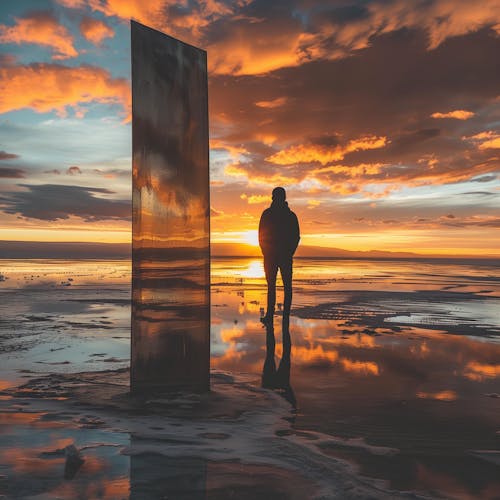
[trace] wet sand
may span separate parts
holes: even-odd
[[[121,498],[159,498],[162,491],[179,498],[251,498],[268,494],[275,498],[347,498],[400,497],[493,498],[500,496],[499,466],[500,282],[498,268],[492,265],[367,261],[296,261],[291,329],[291,364],[274,391],[261,388],[267,338],[258,318],[265,301],[265,286],[259,261],[245,259],[214,259],[212,275],[212,391],[207,397],[179,395],[154,401],[132,401],[127,394],[129,339],[129,266],[125,262],[2,261],[0,291],[4,311],[0,322],[2,374],[2,426],[0,494],[29,498]],[[70,479],[63,476],[72,456],[65,448],[73,443],[83,461]],[[280,316],[275,319],[277,367],[282,353]]]

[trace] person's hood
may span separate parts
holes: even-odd
[[[289,211],[290,209],[288,206],[288,202],[284,201],[285,202],[272,201],[270,208],[273,210],[285,210]]]

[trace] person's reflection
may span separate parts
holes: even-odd
[[[296,409],[296,400],[294,392],[290,384],[291,352],[291,340],[289,326],[289,315],[283,316],[283,353],[277,370],[276,368],[275,357],[275,343],[274,328],[272,324],[266,324],[266,355],[263,368],[262,379],[262,387],[274,390],[280,394]]]

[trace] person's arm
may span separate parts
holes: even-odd
[[[261,216],[259,223],[258,235],[259,241],[259,245],[263,254],[264,254],[267,249],[267,239],[268,239],[267,235],[268,229],[267,225],[266,220],[267,219],[265,211],[264,211]]]
[[[292,212],[291,223],[290,239],[291,251],[292,255],[294,254],[298,246],[300,239],[300,230],[297,216],[293,213]]]

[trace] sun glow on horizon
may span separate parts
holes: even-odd
[[[265,274],[262,259],[257,259],[249,262],[245,269],[239,272],[239,276],[240,275],[247,278],[264,278]]]
[[[259,246],[258,231],[256,230],[249,230],[243,234],[243,239],[245,243],[254,246]]]

